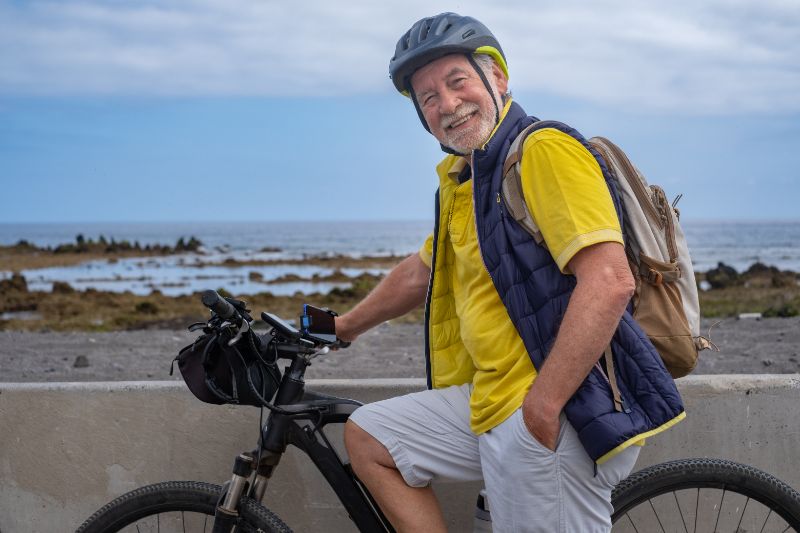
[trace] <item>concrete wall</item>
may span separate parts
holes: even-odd
[[[70,532],[104,503],[133,488],[163,480],[188,479],[221,483],[227,480],[236,453],[254,448],[258,434],[258,408],[202,405],[178,382],[119,382],[111,383],[84,383],[0,384],[0,532]],[[694,376],[678,380],[689,417],[671,431],[651,439],[641,453],[638,467],[674,458],[703,456],[727,458],[754,465],[779,477],[796,487],[800,485],[800,377],[796,375]],[[290,453],[283,459],[264,501],[297,531],[355,531],[332,490],[298,453]],[[308,382],[310,388],[367,402],[423,388],[422,380],[324,380]],[[437,486],[453,531],[469,531],[478,484]]]

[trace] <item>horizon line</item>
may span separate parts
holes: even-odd
[[[85,224],[89,225],[106,224],[141,224],[145,225],[168,224],[290,224],[302,223],[319,224],[344,223],[400,223],[419,222],[432,223],[434,218],[412,218],[408,219],[390,218],[362,219],[293,219],[271,220],[240,219],[226,220],[118,220],[42,221],[0,221],[0,225],[12,226],[17,225],[76,225]],[[739,218],[731,217],[686,217],[679,221],[683,223],[692,223],[696,222],[711,223],[739,222],[754,223],[800,223],[800,217],[791,218],[787,217],[743,217]]]

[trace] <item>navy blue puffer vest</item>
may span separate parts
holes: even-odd
[[[573,276],[562,274],[547,249],[536,244],[532,237],[507,213],[501,201],[502,165],[511,144],[519,132],[536,120],[527,116],[519,105],[513,103],[487,146],[473,153],[474,201],[478,240],[483,259],[492,280],[519,334],[536,369],[540,369],[553,344],[576,282]],[[617,379],[625,408],[622,412],[615,410],[611,390],[606,377],[595,367],[565,407],[565,412],[590,457],[597,462],[602,462],[637,439],[669,427],[684,417],[682,402],[676,387],[654,347],[630,314],[626,311],[611,342]],[[572,136],[592,152],[601,167],[619,215],[621,211],[619,197],[609,177],[605,163],[578,132],[561,123],[547,122],[540,126],[558,129]]]

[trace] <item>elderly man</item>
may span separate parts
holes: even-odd
[[[446,531],[445,522],[429,483],[433,480],[485,480],[495,531],[609,531],[611,488],[631,471],[644,438],[671,426],[684,416],[680,397],[651,344],[625,310],[635,287],[623,246],[615,192],[607,186],[602,162],[577,132],[559,122],[535,131],[525,140],[521,164],[523,197],[545,240],[541,246],[507,214],[500,192],[503,165],[510,146],[521,130],[534,122],[509,96],[507,62],[498,41],[485,26],[473,18],[446,13],[418,21],[401,38],[389,65],[396,89],[411,98],[423,124],[449,155],[436,167],[439,177],[435,230],[418,252],[405,259],[352,311],[336,319],[337,335],[351,341],[367,329],[426,303],[426,349],[429,390],[364,406],[355,412],[346,426],[345,440],[353,467],[398,531]],[[597,361],[611,345],[622,399],[615,405],[605,367]]]

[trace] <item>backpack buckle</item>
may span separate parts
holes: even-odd
[[[655,286],[660,286],[663,282],[663,274],[659,271],[652,269],[648,269],[646,277],[646,281]]]

